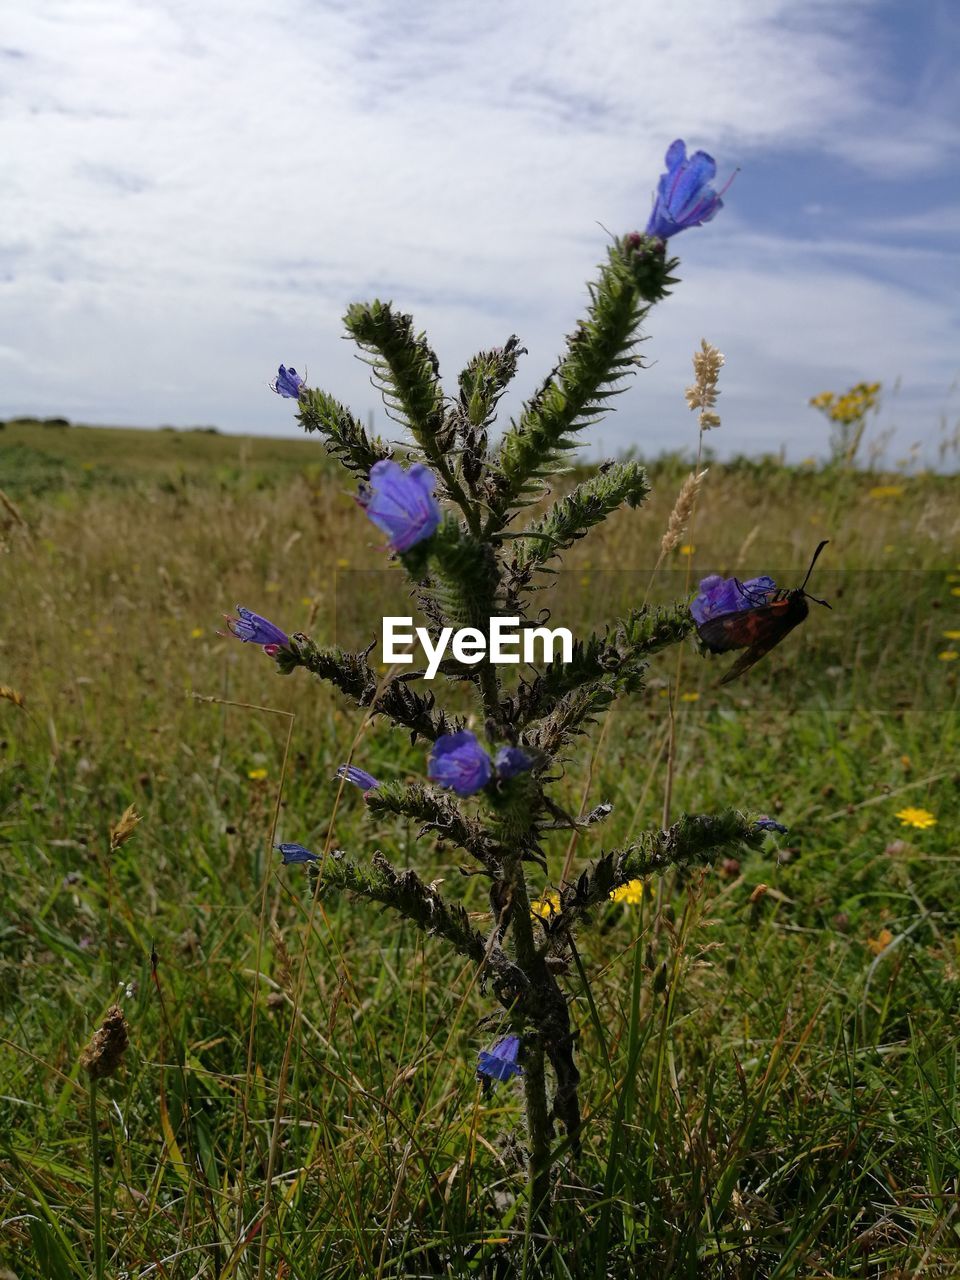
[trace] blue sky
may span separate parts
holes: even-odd
[[[842,2],[570,0],[321,3],[293,0],[36,0],[6,14],[0,52],[0,108],[6,145],[0,229],[0,417],[28,413],[115,424],[216,424],[226,430],[295,434],[291,408],[265,388],[281,360],[387,427],[364,368],[341,337],[342,310],[354,299],[389,296],[429,332],[450,390],[466,357],[517,332],[528,349],[508,412],[539,383],[574,325],[607,235],[644,227],[666,146],[677,136],[716,155],[721,178],[740,168],[717,220],[674,239],[683,284],[650,315],[645,368],[592,436],[592,448],[649,452],[693,446],[696,427],[683,399],[692,352],[704,335],[725,353],[717,453],[786,449],[792,459],[825,453],[827,426],[806,404],[812,394],[867,379],[892,387],[872,431],[894,430],[887,458],[902,457],[915,441],[933,459],[944,414],[951,429],[960,417],[959,277],[960,11],[947,0]]]

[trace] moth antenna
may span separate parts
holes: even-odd
[[[819,556],[829,540],[823,540],[819,544],[814,553],[806,575],[799,589],[803,592]],[[826,603],[822,601],[816,601],[819,603]]]

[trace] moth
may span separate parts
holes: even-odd
[[[740,677],[752,667],[809,615],[808,600],[830,608],[828,602],[809,595],[805,589],[818,558],[827,544],[825,539],[817,546],[802,584],[798,588],[777,590],[770,599],[769,592],[761,592],[756,603],[748,607],[719,614],[697,624],[698,634],[709,652],[720,653],[735,649],[746,650],[718,683],[727,684]],[[741,595],[750,601],[751,591],[737,582]]]

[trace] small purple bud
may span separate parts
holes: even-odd
[[[274,657],[279,649],[289,645],[289,637],[277,626],[265,618],[238,604],[235,609],[239,617],[235,618],[224,614],[230,632],[244,643],[254,643],[260,645],[268,656]]]
[[[494,760],[494,765],[498,778],[504,780],[512,778],[518,774],[530,770],[533,764],[532,758],[523,750],[517,747],[503,747],[497,753]]]
[[[754,825],[757,830],[775,832],[785,835],[788,831],[788,827],[780,823],[765,815],[757,819]]]
[[[436,740],[428,760],[428,776],[442,787],[452,788],[458,796],[467,797],[481,790],[489,781],[493,773],[493,766],[488,754],[469,730],[462,730],[457,733],[444,735]]]
[[[283,864],[293,864],[319,861],[318,856],[299,843],[281,843],[274,846],[281,853]]]
[[[423,464],[414,464],[406,471],[393,460],[380,460],[370,469],[370,483],[361,487],[358,501],[374,524],[388,535],[392,550],[402,553],[433,534],[441,520],[442,510],[433,494],[437,483],[435,475]]]
[[[380,785],[379,781],[366,771],[354,766],[343,764],[338,767],[336,775],[360,787],[365,793],[378,789]]]
[[[301,389],[305,386],[304,380],[293,367],[287,368],[281,364],[277,375],[270,384],[271,389],[277,394],[285,398],[299,399]]]
[[[485,1077],[489,1080],[504,1081],[515,1075],[523,1074],[517,1062],[521,1041],[517,1035],[509,1035],[500,1039],[487,1051],[481,1051],[478,1057],[477,1078],[481,1079]]]

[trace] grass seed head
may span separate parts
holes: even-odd
[[[685,479],[669,518],[667,528],[661,539],[661,556],[665,556],[680,545],[693,512],[700,486],[707,473],[706,468],[699,473],[691,472]]]
[[[128,1027],[122,1011],[118,1005],[113,1005],[108,1011],[101,1026],[81,1054],[80,1063],[81,1067],[86,1070],[92,1079],[102,1079],[114,1075],[120,1066],[123,1054],[129,1042]]]
[[[701,339],[701,350],[694,353],[693,360],[695,383],[685,389],[685,396],[690,410],[700,410],[699,424],[701,431],[720,426],[720,417],[714,410],[719,393],[718,384],[719,372],[725,359],[722,353],[705,339]]]
[[[141,820],[141,816],[135,811],[135,806],[131,804],[126,809],[117,823],[110,827],[110,844],[111,852],[114,852],[131,838]]]

